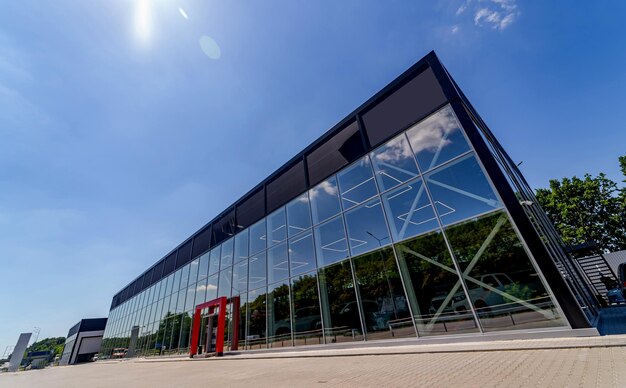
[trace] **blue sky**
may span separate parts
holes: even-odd
[[[40,337],[61,336],[80,318],[106,316],[113,294],[433,48],[515,161],[523,161],[521,169],[533,187],[546,187],[549,179],[603,171],[615,180],[621,180],[616,157],[626,154],[626,108],[626,41],[622,20],[626,2],[588,4],[506,0],[403,1],[174,1],[27,1],[0,1],[0,288],[0,352],[15,342],[20,332],[41,326]]]

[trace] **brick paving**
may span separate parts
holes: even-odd
[[[626,335],[609,336],[423,345],[415,345],[319,350],[305,352],[247,353],[215,359],[172,358],[168,359],[138,359],[123,361],[104,361],[76,366],[57,367],[18,373],[7,373],[0,375],[0,387],[108,387],[121,386],[144,387],[194,387],[201,386],[224,387],[377,387],[381,386],[438,387],[446,386],[483,387],[626,387]]]

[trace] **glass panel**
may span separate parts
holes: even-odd
[[[190,312],[182,314],[181,335],[179,343],[179,352],[188,352],[192,322],[192,316]]]
[[[178,301],[176,305],[176,313],[182,313],[184,310],[185,306],[185,302],[187,291],[187,289],[183,289],[179,291],[178,296]]]
[[[336,178],[332,177],[321,183],[309,191],[309,195],[311,206],[313,224],[317,224],[337,214],[341,211],[341,207],[339,201]]]
[[[245,349],[247,345],[245,341],[247,337],[246,328],[248,320],[248,303],[247,294],[245,293],[240,295],[240,302],[239,333],[239,346],[241,349]]]
[[[220,272],[218,291],[218,297],[226,296],[228,299],[231,295],[232,279],[232,267],[229,268]]]
[[[408,308],[408,303],[403,290],[397,267],[394,253],[392,248],[388,247],[353,259],[354,267],[361,300],[361,308],[363,313],[366,331],[368,339],[381,339],[399,337],[411,337],[416,335]]]
[[[267,269],[266,252],[264,251],[250,257],[249,264],[249,290],[258,288],[266,285],[267,275]]]
[[[287,247],[286,243],[284,243],[271,248],[267,250],[268,272],[268,283],[273,283],[285,279],[289,278],[289,265],[288,260]]]
[[[250,256],[266,248],[266,231],[265,218],[250,227]]]
[[[172,286],[171,291],[171,293],[173,293],[179,290],[180,282],[181,277],[182,269],[180,269],[174,273],[174,276],[173,281],[171,285]]]
[[[237,263],[233,266],[233,296],[242,294],[247,292],[248,280],[248,260],[244,260]]]
[[[294,337],[294,341],[296,346],[302,345],[323,344],[322,325],[318,294],[317,281],[317,274],[312,272],[292,279],[291,283],[292,293],[292,304]]]
[[[165,297],[167,289],[168,282],[170,278],[170,276],[169,276],[166,278],[161,280],[161,287],[159,295],[159,299],[163,299]]]
[[[410,183],[388,192],[382,196],[391,231],[394,241],[399,241],[439,228],[434,211],[421,179],[416,179]]]
[[[529,259],[506,214],[502,212],[498,212],[447,228],[446,233],[460,266],[469,291],[469,295],[485,331],[511,330],[566,325],[558,313],[552,300]],[[469,308],[469,304],[466,299],[462,302],[464,307]]]
[[[198,278],[199,260],[198,258],[190,263],[190,267],[189,278],[188,283],[193,283],[197,282]]]
[[[180,337],[181,322],[181,318],[182,318],[180,314],[176,314],[171,321],[172,325],[171,326],[172,330],[171,331],[171,337],[170,348],[171,352],[174,352],[178,350],[179,341]]]
[[[292,346],[291,331],[291,319],[290,308],[289,287],[286,281],[282,283],[277,283],[268,287],[267,312],[268,310],[268,324],[269,332],[268,341],[271,347],[277,347]]]
[[[205,302],[206,300],[205,298],[207,286],[206,283],[206,278],[205,280],[199,281],[196,286],[195,293],[195,301],[194,303],[197,307],[197,305]]]
[[[268,242],[268,246],[272,246],[285,240],[287,236],[286,227],[285,209],[286,208],[282,207],[267,217],[267,228]]]
[[[384,191],[414,178],[418,177],[418,169],[411,150],[404,134],[402,134],[371,153],[371,158],[380,190]]]
[[[349,261],[344,262],[329,266],[319,270],[319,283],[322,313],[327,343],[343,342],[363,339],[359,311],[357,304],[351,269]]]
[[[310,228],[311,226],[311,217],[308,193],[305,193],[286,205],[288,232],[289,237],[294,236]]]
[[[380,200],[376,199],[345,213],[345,219],[352,256],[355,256],[379,248],[391,242],[388,231]]]
[[[208,252],[207,252],[199,258],[199,264],[198,281],[202,280],[206,278],[208,274],[209,264],[210,253]]]
[[[210,275],[211,275],[218,272],[219,270],[220,260],[221,246],[217,246],[217,247],[213,249],[210,253],[209,274]]]
[[[316,249],[316,254],[319,266],[325,266],[342,260],[348,257],[349,255],[344,225],[343,218],[339,216],[319,226],[314,229]]]
[[[252,349],[266,347],[266,304],[267,296],[265,287],[249,292],[248,299],[248,308],[249,314],[248,321],[248,325],[247,345]]]
[[[451,107],[447,106],[439,111],[417,124],[406,132],[420,167],[423,171],[429,170],[445,162],[470,150],[470,148],[462,132],[461,127],[457,120]]]
[[[289,251],[291,275],[293,277],[302,273],[314,270],[316,269],[315,252],[313,241],[312,233],[310,232],[289,240]]]
[[[403,276],[407,294],[415,319],[419,335],[423,336],[475,332],[479,331],[472,314],[466,303],[466,297],[443,237],[440,232],[433,232],[396,245],[400,270]]]
[[[365,156],[361,160],[346,168],[337,174],[337,178],[341,194],[342,205],[344,209],[348,209],[363,202],[377,194],[377,189],[370,162],[369,157]]]
[[[249,248],[248,244],[249,236],[249,230],[245,229],[235,236],[235,248],[234,252],[235,262],[237,262],[248,258],[249,254]]]
[[[425,178],[433,199],[434,204],[443,224],[446,225],[501,207],[501,205],[482,171],[475,157],[470,154],[447,165],[429,174]]]
[[[206,301],[210,301],[215,299],[217,298],[218,286],[219,274],[215,274],[208,277],[208,279],[206,289],[206,295],[205,297]]]
[[[195,298],[197,286],[195,283],[188,286],[184,310],[186,312],[190,311],[194,306],[195,308]]]
[[[222,244],[221,249],[221,256],[220,269],[222,270],[232,265],[233,261],[233,256],[234,238],[231,238]]]
[[[189,276],[190,270],[190,265],[188,264],[183,267],[182,268],[181,276],[180,285],[179,289],[183,289],[187,287],[188,283]]]

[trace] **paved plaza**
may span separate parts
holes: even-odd
[[[59,367],[0,375],[0,387],[193,387],[203,386],[222,387],[389,387],[404,386],[427,387],[626,387],[626,334],[598,337],[522,340],[352,348],[281,352],[251,352],[228,356],[218,359],[189,359],[184,357],[164,359],[137,359],[121,361],[103,361],[75,366]]]

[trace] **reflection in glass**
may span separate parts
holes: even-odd
[[[208,252],[204,254],[199,258],[199,264],[198,281],[205,279],[207,277],[209,268],[209,263],[210,253]]]
[[[233,287],[232,296],[239,295],[247,291],[248,279],[248,261],[244,260],[234,264],[233,269]]]
[[[286,228],[285,209],[286,208],[282,207],[267,217],[267,228],[268,242],[268,246],[272,246],[285,240],[287,236]]]
[[[311,226],[311,218],[308,193],[305,193],[286,205],[288,232],[289,237],[294,236],[310,228]]]
[[[475,157],[469,154],[448,164],[426,176],[426,181],[434,202],[437,211],[443,224],[447,225],[497,208],[501,205],[481,169]]]
[[[291,279],[292,297],[293,327],[294,329],[294,341],[296,346],[301,345],[319,344],[323,343],[322,326],[322,321],[319,303],[317,283],[317,275],[314,271]]]
[[[421,179],[416,179],[403,186],[397,188],[382,195],[392,235],[395,241],[400,241],[413,236],[421,234],[434,229],[438,227],[438,225],[434,211],[426,192]]]
[[[452,226],[445,230],[460,266],[469,291],[469,295],[485,331],[524,329],[539,327],[561,326],[566,325],[559,315],[551,298],[528,257],[508,218],[504,212],[499,211],[473,220]],[[463,300],[464,306],[469,307],[469,301]]]
[[[446,246],[443,236],[440,232],[433,232],[396,245],[396,251],[398,255],[398,262],[404,281],[409,302],[414,315],[419,336],[437,335],[472,332],[479,332],[470,309],[465,301],[466,297],[450,254]]]
[[[247,347],[246,341],[247,335],[246,328],[248,320],[248,304],[247,293],[245,293],[240,295],[240,306],[239,329],[239,346],[244,349]]]
[[[188,286],[187,291],[185,302],[185,306],[183,311],[187,312],[192,310],[193,307],[195,307],[195,298],[197,285],[198,284],[194,283]]]
[[[268,341],[271,347],[277,347],[292,346],[291,333],[291,318],[290,309],[289,286],[285,283],[277,283],[268,287],[267,311],[268,315],[268,330],[269,332]]]
[[[235,263],[242,260],[248,258],[249,252],[248,245],[249,233],[249,229],[245,229],[239,233],[235,237],[235,242],[234,259]]]
[[[327,343],[343,342],[363,339],[359,311],[355,294],[351,268],[348,260],[340,263],[320,269],[319,272],[319,283],[322,314]]]
[[[266,287],[250,291],[248,295],[248,326],[247,345],[252,349],[266,347],[266,299],[267,301]]]
[[[418,169],[411,150],[404,134],[402,134],[387,143],[371,153],[371,159],[373,164],[380,190],[384,191],[414,178],[418,177]]]
[[[363,202],[377,194],[377,189],[370,162],[369,157],[366,156],[361,159],[337,174],[337,178],[341,194],[342,205],[344,209],[348,209]]]
[[[266,252],[264,251],[250,257],[249,262],[249,290],[255,289],[266,285],[267,275],[267,269]]]
[[[208,279],[206,289],[206,295],[205,297],[206,301],[210,301],[215,299],[217,298],[218,288],[219,274],[215,274],[208,277]]]
[[[231,296],[232,276],[232,267],[227,269],[220,272],[218,288],[218,297],[224,296],[228,298]]]
[[[448,105],[419,123],[407,131],[408,138],[419,165],[422,171],[427,171],[445,162],[470,150],[470,148],[466,140],[452,108]]]
[[[187,293],[187,289],[183,289],[179,291],[178,296],[178,301],[176,305],[176,313],[180,313],[184,312],[186,295]]]
[[[219,271],[220,261],[221,246],[217,246],[210,252],[209,275],[211,275]]]
[[[182,272],[180,274],[180,290],[181,290],[188,287],[187,286],[189,279],[189,263],[182,268]]]
[[[296,237],[289,240],[289,253],[291,273],[290,276],[293,277],[308,271],[315,270],[316,266],[315,255],[315,249],[314,247],[312,233],[308,231],[308,233]]]
[[[289,265],[288,260],[287,247],[286,243],[283,243],[267,250],[268,272],[268,283],[273,283],[285,279],[289,277]]]
[[[178,269],[174,274],[173,282],[172,282],[171,286],[172,286],[170,294],[171,293],[178,291],[179,289],[181,278],[182,269]],[[138,299],[134,298],[134,302],[138,301],[136,300]],[[134,312],[134,307],[133,310]]]
[[[344,225],[343,218],[339,216],[319,226],[314,229],[316,249],[316,254],[319,266],[325,266],[342,260],[348,257],[349,255]]]
[[[195,296],[194,301],[195,299],[195,305],[202,304],[200,303],[206,302],[206,298],[205,300],[207,286],[206,279],[199,281],[196,286],[195,292]]]
[[[355,274],[361,300],[361,310],[363,314],[366,332],[368,339],[381,339],[395,337],[406,337],[415,336],[415,332],[408,307],[408,303],[403,290],[392,247],[388,247],[353,259]]]
[[[250,235],[250,256],[266,248],[266,228],[265,219],[264,219],[249,227]]]
[[[378,198],[345,213],[346,224],[352,256],[354,256],[373,250],[390,243],[389,235],[382,209],[381,203]]]
[[[196,282],[198,278],[199,260],[197,259],[193,260],[190,264],[190,268],[189,277],[188,283],[194,283]]]
[[[232,265],[233,261],[234,239],[233,237],[222,244],[221,249],[221,258],[220,269],[222,270]]]
[[[321,183],[309,191],[309,195],[311,206],[313,224],[317,224],[337,214],[341,211],[339,200],[336,178],[332,177]]]

